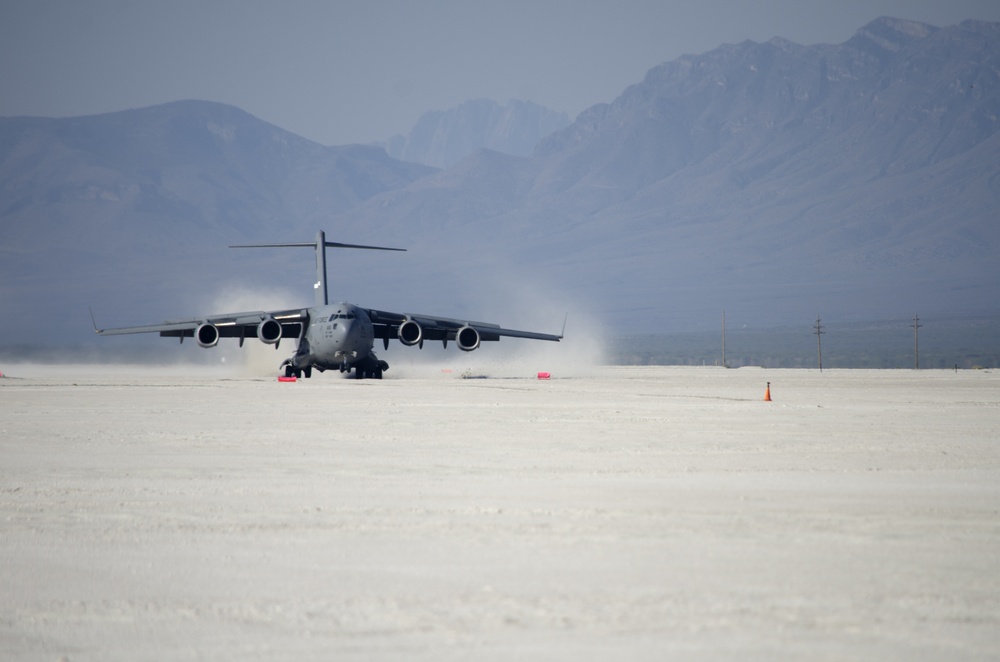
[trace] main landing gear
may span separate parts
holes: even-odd
[[[380,380],[383,378],[383,372],[389,368],[388,363],[380,360],[373,364],[364,365],[358,365],[354,368],[356,379],[363,379],[372,378]],[[345,372],[350,372],[350,367],[345,367],[340,371]]]
[[[374,361],[359,363],[353,367],[345,363],[340,366],[340,373],[349,373],[353,370],[355,374],[355,379],[382,379],[384,371],[388,370],[389,366],[385,361],[378,360]],[[306,378],[311,378],[313,367],[323,372],[324,368],[317,366],[311,366],[303,368],[296,368],[290,358],[282,363],[281,370],[285,377]]]
[[[292,364],[290,359],[287,359],[282,365],[285,377],[307,378],[311,378],[312,372],[312,367],[306,367],[301,369],[295,368]]]

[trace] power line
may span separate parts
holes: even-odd
[[[722,312],[722,365],[724,368],[727,367],[726,360],[726,326],[725,309]]]
[[[817,316],[816,322],[813,328],[815,329],[815,335],[817,335],[818,359],[818,363],[819,371],[822,372],[822,359],[821,336],[824,333],[820,318],[821,317]]]
[[[912,326],[914,330],[914,360],[915,358],[914,370],[919,369],[919,360],[918,337],[918,329],[924,325],[919,324],[919,319],[917,315],[914,315],[913,322]]]

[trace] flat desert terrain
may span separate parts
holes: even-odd
[[[0,658],[7,660],[629,660],[987,660],[1000,656],[1000,373],[985,371],[768,370],[757,368],[600,367],[581,375],[498,377],[425,368],[361,383],[329,374],[291,383],[204,367],[131,369],[102,366],[4,366],[0,386]]]

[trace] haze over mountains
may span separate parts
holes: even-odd
[[[571,123],[568,116],[533,103],[513,100],[503,107],[493,100],[478,99],[468,101],[450,110],[429,112],[423,115],[407,136],[397,135],[388,140],[385,146],[387,153],[394,158],[442,168],[451,167],[477,149],[486,148],[517,156],[531,156],[537,143],[549,134],[567,127]]]
[[[732,44],[653,67],[642,81],[539,140],[529,156],[479,148],[443,170],[394,159],[375,146],[322,147],[225,105],[194,100],[88,118],[0,118],[0,343],[76,341],[90,330],[86,307],[93,304],[103,324],[133,324],[220,310],[229,291],[262,289],[260,305],[309,305],[313,255],[288,251],[228,251],[229,243],[308,241],[322,228],[333,240],[407,247],[407,254],[341,253],[332,256],[333,294],[364,305],[552,327],[570,310],[572,320],[619,332],[714,328],[725,308],[733,325],[777,325],[816,318],[847,320],[995,314],[1000,296],[1000,136],[1000,24],[971,21],[942,28],[885,17],[862,28],[845,44],[802,46],[781,39]],[[460,109],[430,116],[395,153],[417,159],[419,136],[435,135],[418,158],[454,161],[453,145],[496,146],[496,103],[476,123],[446,121]],[[535,133],[554,117],[541,109],[505,130],[511,136]]]

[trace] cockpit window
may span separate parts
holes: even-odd
[[[352,319],[350,320],[356,319],[356,315],[353,313],[346,314],[339,313],[333,314],[329,317],[328,322],[332,322],[338,319]]]

